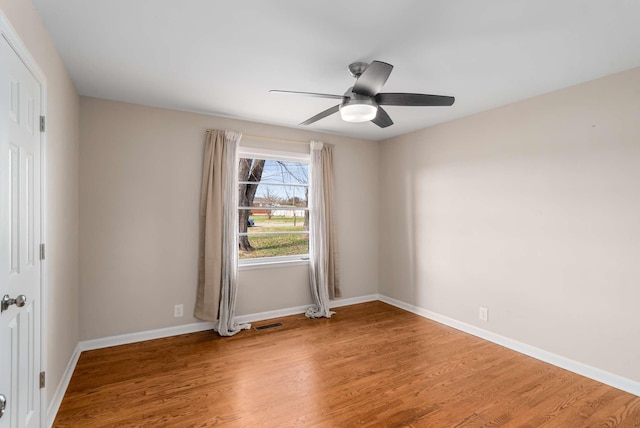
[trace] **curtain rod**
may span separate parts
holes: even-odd
[[[292,143],[301,144],[305,144],[309,145],[311,143],[308,141],[301,141],[286,139],[277,138],[261,136],[257,135],[245,134],[243,132],[242,136],[244,137],[263,140],[281,142]],[[206,131],[212,131],[215,129],[206,129]]]

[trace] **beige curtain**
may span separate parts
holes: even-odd
[[[327,261],[328,265],[327,270],[327,279],[329,298],[333,299],[342,297],[341,292],[338,274],[337,257],[337,242],[334,215],[334,184],[333,161],[333,145],[323,144],[321,151],[322,163],[323,167],[322,172],[324,200],[324,213],[326,220]]]
[[[238,255],[237,226],[237,146],[241,134],[229,131],[209,130],[206,138],[200,208],[200,249],[198,264],[198,279],[197,296],[194,316],[202,320],[215,322],[214,328],[221,336],[230,336],[245,328],[251,328],[248,324],[239,325],[234,319],[237,283],[237,261]]]
[[[311,141],[311,190],[309,199],[311,244],[310,249],[310,290],[314,305],[307,310],[305,314],[309,318],[330,317],[334,312],[329,310],[330,298],[340,297],[340,289],[337,272],[337,260],[335,234],[335,228],[333,220],[333,164],[332,152],[333,146],[314,141]]]

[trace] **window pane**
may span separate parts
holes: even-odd
[[[257,186],[256,192],[252,206],[257,207],[275,207],[280,206],[303,207],[307,207],[308,190],[308,186],[296,186],[288,184],[264,184],[261,182]]]
[[[246,234],[252,234],[268,232],[308,232],[308,226],[309,216],[307,210],[297,209],[269,208],[261,207],[249,210],[239,210],[242,218],[244,213],[244,218],[248,218]],[[245,232],[241,227],[240,229],[241,234]]]
[[[241,232],[239,239],[247,242],[253,250],[249,251],[239,251],[239,258],[257,258],[308,254],[308,212],[304,210],[291,210],[258,208],[251,210],[239,210],[243,211],[250,211],[248,218],[246,234]]]
[[[308,197],[308,187],[288,186],[284,186],[283,191],[285,197],[282,201],[282,205],[296,207],[307,207],[308,205],[307,201]]]
[[[308,168],[308,164],[301,162],[266,160],[265,162],[260,181],[267,184],[278,183],[305,184],[309,184]]]
[[[240,158],[238,182],[239,182],[239,258],[246,259],[286,256],[307,255],[309,251],[309,229],[308,196],[309,192],[308,163],[302,162],[267,160],[255,158]]]

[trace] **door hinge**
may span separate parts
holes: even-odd
[[[39,379],[40,383],[40,389],[45,388],[45,380],[46,376],[44,371],[43,371],[41,372],[40,373]]]
[[[46,127],[45,125],[46,119],[45,121],[45,116],[40,116],[40,132],[45,132]]]
[[[40,260],[45,260],[45,244],[43,243],[41,244],[40,245]]]

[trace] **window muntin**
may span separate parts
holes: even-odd
[[[297,154],[293,156],[272,154],[265,155],[264,151],[256,153],[246,151],[240,153],[238,184],[239,196],[238,203],[239,217],[238,232],[240,264],[248,264],[308,259],[309,248],[309,215],[308,206],[309,184],[309,169],[308,156]]]

